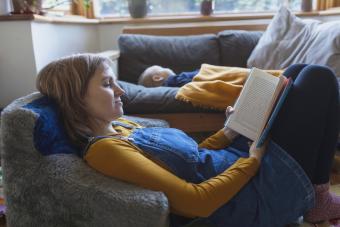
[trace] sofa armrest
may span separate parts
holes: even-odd
[[[68,223],[72,226],[114,226],[127,227],[131,226],[150,227],[154,226],[157,227],[168,226],[168,219],[169,209],[167,199],[163,193],[148,190],[107,177],[95,171],[86,165],[84,161],[73,155],[62,154],[46,156],[46,167],[48,178],[46,179],[49,187],[53,189],[51,197],[55,198],[55,203],[60,205],[63,211],[63,218],[69,219]]]

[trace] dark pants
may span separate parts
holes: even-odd
[[[339,131],[339,97],[338,84],[333,72],[329,68],[321,66],[313,65],[297,64],[289,67],[284,73],[285,76],[290,77],[294,80],[293,86],[276,120],[272,130],[272,139],[290,154],[303,168],[313,184],[321,184],[329,182],[330,173]]]

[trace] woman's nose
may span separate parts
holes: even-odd
[[[114,90],[115,96],[122,96],[125,92],[121,87],[117,85]]]

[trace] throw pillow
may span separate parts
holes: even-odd
[[[45,96],[39,98],[24,106],[24,108],[29,109],[36,113],[38,117],[35,124],[34,133],[33,131],[34,139],[34,144],[37,150],[43,155],[60,154],[58,153],[75,154],[81,157],[81,151],[72,145],[66,133],[66,130],[63,125],[62,120],[60,117],[59,111],[57,106],[53,100],[49,99]]]
[[[295,16],[286,7],[281,7],[271,22],[255,48],[251,54],[247,62],[247,67],[256,67],[264,69],[283,69],[295,63],[301,63],[327,65],[333,69],[338,77],[340,75],[340,63],[339,59],[340,51],[340,21],[336,21],[321,23],[320,21],[312,20],[303,20]]]

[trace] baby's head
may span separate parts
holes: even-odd
[[[155,87],[162,86],[166,79],[171,75],[175,75],[175,74],[171,69],[162,67],[157,65],[153,65],[145,69],[145,70],[141,75],[139,78],[138,83],[138,84],[142,85],[146,87]]]

